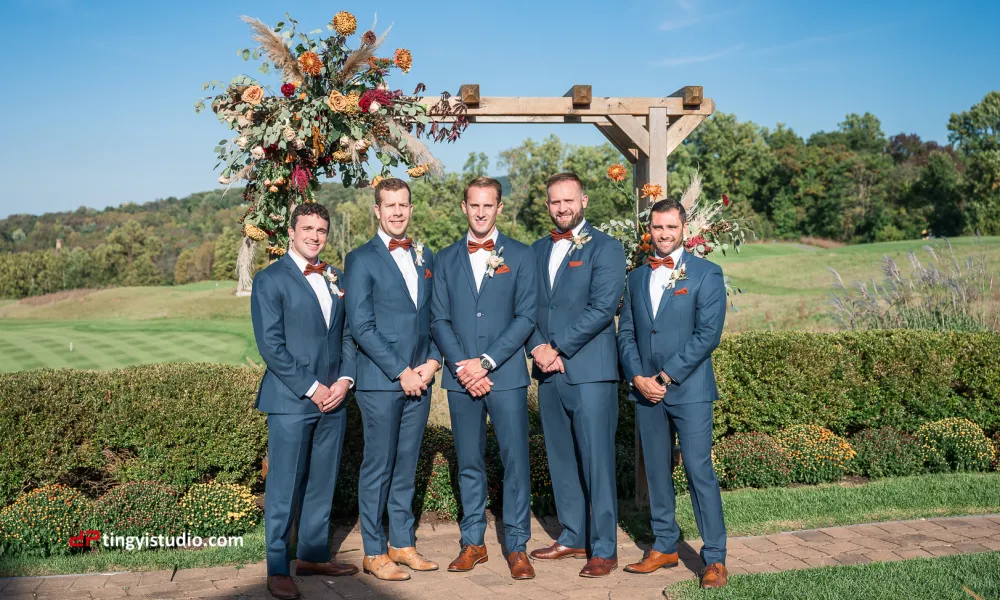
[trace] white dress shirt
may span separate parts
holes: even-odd
[[[331,320],[333,301],[328,282],[323,275],[316,273],[312,273],[304,277],[312,288],[319,302],[327,328],[330,326]],[[306,267],[309,263],[306,259],[297,254],[294,250],[290,248],[288,253],[296,265],[300,272],[304,273]],[[317,379],[307,392],[306,396],[311,398],[319,385],[319,381]],[[354,382],[353,378],[344,376],[338,379],[347,379],[352,387]]]
[[[559,268],[572,246],[572,240],[559,240],[554,243],[550,253],[548,267],[550,282],[550,287],[554,287],[554,281]],[[586,220],[582,220],[580,224],[573,228],[572,232],[574,236],[577,236],[586,224]]]
[[[674,261],[675,269],[671,269],[664,266],[652,270],[649,282],[649,290],[653,314],[653,318],[656,318],[660,302],[665,291],[666,286],[669,282],[671,275],[676,268],[680,267],[680,261],[684,250],[683,245],[672,252],[670,256]]]
[[[490,252],[484,249],[479,249],[474,253],[470,254],[469,257],[477,288],[477,290],[481,290],[484,278],[488,265],[488,260],[491,254]],[[496,244],[498,237],[498,231],[495,227],[488,238]],[[478,242],[470,233],[467,234],[467,242]],[[495,247],[493,251],[499,251],[499,248]]]
[[[413,256],[410,252],[402,248],[396,248],[390,252],[404,279],[412,301],[416,308],[418,301],[418,275]],[[379,228],[378,235],[388,249],[391,237]]]
[[[477,290],[481,290],[488,265],[488,259],[492,253],[484,249],[480,249],[469,255],[470,262],[474,277],[476,282]],[[486,359],[490,364],[492,369],[496,369],[496,363],[487,353],[480,356]],[[495,227],[488,238],[496,244],[498,237],[498,231]],[[467,235],[467,242],[478,242],[478,240],[474,239],[470,231]],[[464,366],[456,368],[456,373],[460,371]],[[494,251],[501,250],[495,246]]]

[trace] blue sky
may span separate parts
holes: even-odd
[[[720,110],[769,127],[783,121],[801,135],[835,128],[847,113],[870,111],[881,119],[886,134],[905,132],[946,143],[948,118],[999,87],[1000,40],[994,30],[1000,18],[1000,2],[844,1],[840,2],[707,0],[588,1],[422,2],[209,1],[137,2],[86,0],[5,0],[0,8],[5,30],[0,78],[7,84],[0,98],[5,182],[0,193],[0,218],[13,213],[36,213],[149,201],[217,187],[213,146],[229,134],[211,113],[194,114],[203,81],[255,73],[256,65],[237,58],[237,49],[251,46],[248,29],[238,18],[244,13],[274,24],[289,10],[304,31],[323,27],[339,9],[354,12],[364,30],[378,11],[378,31],[394,22],[384,54],[399,46],[411,49],[415,63],[409,75],[393,72],[390,83],[409,92],[422,80],[431,92],[456,91],[461,83],[480,83],[483,95],[559,96],[576,83],[590,83],[596,96],[664,96],[685,85],[702,85]],[[431,146],[448,169],[459,170],[470,152],[486,152],[495,168],[497,153],[530,137],[539,139],[553,133],[574,144],[603,143],[596,129],[581,125],[473,125],[457,144]]]

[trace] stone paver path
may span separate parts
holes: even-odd
[[[445,567],[457,555],[459,534],[456,524],[423,525],[417,531],[418,549],[441,564],[442,572],[414,573],[412,580],[388,585],[364,574],[343,578],[307,577],[297,579],[304,599],[392,599],[437,600],[473,598],[513,598],[533,600],[576,598],[626,599],[630,600],[663,599],[662,590],[672,582],[695,577],[701,566],[697,554],[701,541],[686,543],[680,549],[682,565],[649,575],[632,575],[619,570],[606,579],[587,579],[577,576],[585,561],[570,559],[555,562],[535,561],[536,580],[513,582],[501,553],[496,527],[491,525],[486,536],[490,560],[467,574],[446,573]],[[727,564],[732,574],[782,571],[828,565],[849,564],[1000,550],[1000,515],[976,517],[945,518],[818,529],[754,537],[730,538]],[[270,598],[265,585],[265,568],[262,562],[241,568],[227,567],[134,573],[79,575],[0,579],[0,598],[11,600],[130,598]],[[333,541],[339,560],[360,565],[362,558],[360,533],[356,530],[336,532]],[[548,545],[558,525],[552,521],[534,522],[530,549]],[[620,531],[619,567],[641,558],[643,551]]]

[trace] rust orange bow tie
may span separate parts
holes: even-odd
[[[556,242],[562,240],[571,240],[573,236],[572,230],[568,230],[564,232],[559,232],[554,229],[549,231],[553,242]]]
[[[304,274],[307,276],[311,274],[322,274],[326,269],[328,265],[324,261],[314,265],[308,265],[305,267]]]
[[[675,267],[673,257],[669,256],[661,259],[654,256],[649,258],[649,263],[652,269],[656,269],[662,266],[672,269]]]
[[[412,243],[412,239],[408,238],[401,239],[403,240],[390,239],[388,247],[389,251],[391,252],[398,248],[401,248],[407,251],[411,250]]]
[[[494,241],[491,239],[481,243],[469,240],[468,243],[468,250],[470,254],[472,254],[481,249],[491,252],[494,250],[495,245]]]

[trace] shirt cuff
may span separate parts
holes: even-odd
[[[488,355],[484,353],[480,358],[484,358],[489,362],[490,366],[490,370],[495,370],[497,366],[497,364],[495,360],[494,360]]]
[[[530,354],[532,354],[539,348],[547,345],[549,344],[540,344],[536,346],[531,350]]]
[[[306,394],[306,398],[307,397],[311,398],[315,392],[318,388],[319,384],[319,382],[317,379],[312,385],[309,389]]]
[[[349,381],[349,389],[354,387],[354,383],[355,383],[354,379],[348,376],[343,376],[338,379],[338,381],[343,380],[345,379]]]
[[[402,376],[409,367],[406,367],[408,368],[403,370],[398,376],[397,374],[396,380],[400,380]]]

